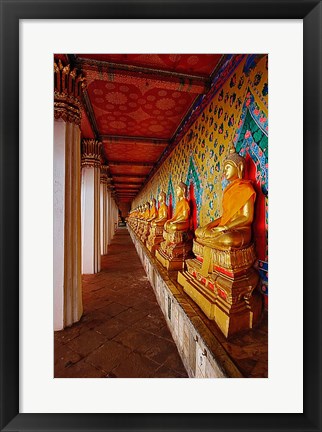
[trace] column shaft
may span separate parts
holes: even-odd
[[[100,144],[94,140],[83,140],[82,143],[82,227],[82,274],[94,274],[100,271],[101,265],[100,229]]]
[[[54,165],[53,169],[54,177],[54,249],[53,253],[54,275],[54,330],[60,330],[78,321],[83,313],[82,298],[81,265],[81,188],[80,177],[81,170],[80,143],[81,104],[80,99],[82,92],[86,86],[85,78],[75,69],[71,70],[70,65],[64,66],[60,60],[54,66]]]
[[[79,320],[82,314],[81,253],[81,242],[80,185],[80,131],[78,125],[58,119],[54,123],[54,326],[55,330],[60,330]]]

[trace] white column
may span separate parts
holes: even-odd
[[[79,320],[83,312],[82,301],[81,266],[81,199],[80,190],[81,184],[80,180],[81,170],[80,143],[80,118],[81,114],[79,97],[81,93],[84,79],[74,70],[71,74],[69,66],[64,67],[60,62],[54,65],[55,80],[54,105],[54,165],[53,169],[54,179],[54,246],[53,257],[54,273],[53,277],[54,293],[54,330],[61,330]]]
[[[101,236],[100,234],[101,242],[101,254],[106,255],[108,251],[108,202],[107,193],[108,195],[107,186],[107,168],[106,164],[101,166],[100,187],[100,225]]]
[[[111,188],[109,184],[108,183],[107,190],[107,241],[109,246],[111,244],[112,236],[112,232],[111,227],[112,223],[111,204],[111,199],[112,201],[111,194]]]
[[[115,229],[115,233],[118,227],[118,217],[119,215],[118,211],[118,207],[114,201],[115,208],[114,206],[115,210],[115,223],[114,225]]]
[[[101,143],[93,139],[83,139],[82,142],[82,274],[94,274],[100,271],[101,265],[100,236],[100,155]]]
[[[108,221],[109,225],[108,224],[109,230],[109,243],[114,237],[114,199],[112,195],[112,187],[113,189],[112,185],[111,188],[109,192],[109,217]]]

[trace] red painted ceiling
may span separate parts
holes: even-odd
[[[97,138],[103,143],[103,157],[109,167],[109,172],[118,202],[127,202],[139,189],[167,147],[198,96],[208,90],[208,81],[223,55],[208,54],[77,54],[67,56],[74,66],[82,70],[87,82],[87,88],[85,94],[85,108],[82,114],[81,130],[83,138]],[[132,196],[125,196],[128,192]]]
[[[77,57],[85,59],[89,59],[113,63],[146,67],[154,69],[173,71],[194,74],[208,77],[214,69],[222,56],[221,54],[213,55],[215,54],[77,54]]]

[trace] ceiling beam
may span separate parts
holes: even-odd
[[[92,105],[86,89],[84,89],[83,92],[83,105],[90,123],[96,139],[100,140],[99,129],[96,120],[96,119]]]
[[[208,78],[197,75],[190,74],[154,68],[136,66],[127,64],[120,64],[111,62],[101,61],[76,57],[76,65],[87,72],[86,77],[88,82],[95,80],[102,80],[111,81],[111,76],[114,83],[115,82],[124,82],[124,78],[128,83],[137,82],[139,79],[145,81],[146,85],[149,86],[149,81],[153,80],[157,82],[159,87],[161,88],[172,90],[183,91],[200,94],[204,93],[208,90],[210,82]]]
[[[143,183],[143,179],[142,179],[138,181],[125,181],[115,180],[114,183],[115,186],[122,185],[141,185]]]
[[[129,166],[148,167],[153,167],[154,165],[153,163],[149,162],[138,161],[138,162],[119,161],[109,161],[108,165],[111,167],[114,166]],[[113,177],[113,174],[112,175]]]
[[[139,189],[140,188],[130,188],[126,187],[128,188],[116,188],[115,191],[118,192],[129,192],[129,193],[133,192],[137,193]]]
[[[140,174],[124,174],[118,173],[116,174],[111,174],[111,175],[113,178],[116,177],[135,178],[139,178],[142,179],[143,182],[144,180],[147,176],[148,175]]]
[[[118,143],[129,142],[135,144],[144,144],[158,146],[166,146],[170,143],[168,139],[158,139],[150,137],[137,137],[131,136],[105,135],[101,135],[101,140],[105,143]]]

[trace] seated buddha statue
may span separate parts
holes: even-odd
[[[255,290],[259,279],[258,273],[254,267],[256,259],[256,253],[252,238],[251,226],[254,218],[254,205],[256,194],[250,181],[243,179],[245,159],[236,153],[234,147],[225,159],[223,168],[225,176],[229,183],[223,193],[222,206],[222,216],[203,227],[199,227],[195,232],[195,239],[193,243],[193,251],[196,258],[186,260],[186,270],[178,273],[178,281],[185,291],[200,307],[209,319],[214,320],[226,337],[251,328],[260,320],[262,308],[262,301],[260,293]]]
[[[158,213],[158,211],[156,207],[156,199],[154,198],[152,198],[150,202],[150,207],[149,216],[147,220],[148,222],[152,222],[157,217]]]
[[[161,191],[158,198],[159,203],[159,207],[157,217],[151,222],[151,226],[161,226],[163,227],[165,222],[167,221],[168,215],[168,208],[166,204],[166,196],[165,192]]]
[[[222,250],[242,248],[250,244],[251,240],[251,225],[253,221],[254,213],[254,205],[256,194],[250,181],[243,179],[245,159],[236,153],[234,148],[224,162],[224,174],[229,183],[223,194],[222,205],[222,216],[203,227],[200,227],[195,231],[196,241],[203,245]]]
[[[150,206],[149,202],[146,202],[144,206],[144,209],[143,218],[145,221],[149,218],[150,214]]]
[[[151,222],[153,220],[157,217],[157,213],[156,202],[155,198],[152,198],[147,207],[148,211],[144,224],[141,237],[142,242],[145,243],[149,235]]]
[[[160,248],[156,252],[156,257],[164,267],[170,270],[178,270],[183,268],[185,259],[191,254],[193,233],[190,229],[190,206],[186,197],[187,187],[183,182],[180,182],[176,189],[177,199],[177,203],[174,215],[173,217],[165,222],[163,228],[163,235],[164,241],[160,244]]]
[[[177,199],[178,199],[176,207],[174,216],[166,221],[164,225],[164,229],[167,233],[171,233],[181,231],[185,231],[189,230],[190,226],[190,208],[189,203],[186,197],[187,192],[187,188],[186,183],[180,182],[176,190]]]
[[[137,222],[135,231],[138,235],[138,233],[141,228],[141,226],[143,218],[144,213],[144,209],[142,204],[141,203],[138,207]]]
[[[146,245],[149,251],[154,255],[155,251],[163,240],[163,227],[168,217],[168,208],[166,204],[166,195],[164,192],[160,192],[159,197],[158,195],[158,200],[160,204],[159,208],[157,211],[157,215],[151,222],[149,235],[147,239]]]

